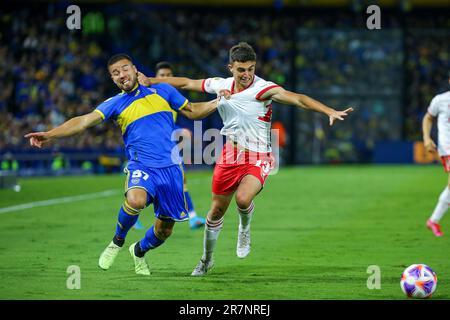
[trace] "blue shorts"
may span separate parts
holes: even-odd
[[[185,221],[189,219],[187,205],[183,190],[183,180],[184,172],[181,165],[177,165],[161,168],[150,168],[136,162],[130,162],[124,170],[127,175],[125,187],[125,196],[129,189],[139,188],[144,189],[147,193],[147,206],[153,202],[155,215],[159,219],[167,221]]]

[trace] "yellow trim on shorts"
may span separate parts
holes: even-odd
[[[125,167],[124,170],[127,176],[126,177],[124,187],[124,194],[125,192],[125,195],[128,190],[128,182],[130,174],[129,170]]]
[[[181,168],[182,175],[183,191],[184,206],[187,213],[188,211],[189,213],[187,202],[185,195],[184,188],[184,181],[185,179],[184,172],[182,164],[179,164],[180,170]]]

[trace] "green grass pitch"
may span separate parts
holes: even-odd
[[[281,168],[278,174],[269,177],[265,188],[255,201],[256,208],[252,226],[252,251],[244,261],[235,256],[238,218],[234,202],[229,208],[215,251],[216,267],[206,277],[196,278],[189,276],[202,254],[203,231],[191,231],[186,223],[178,223],[171,238],[161,247],[148,253],[147,257],[152,273],[150,277],[136,276],[127,246],[142,237],[146,230],[130,230],[124,249],[110,270],[102,271],[97,266],[99,254],[110,241],[114,233],[118,209],[123,200],[121,195],[125,176],[119,175],[22,179],[22,192],[0,189],[0,208],[31,202],[97,192],[114,189],[116,193],[111,196],[0,213],[0,299],[305,299],[405,299],[399,285],[400,276],[404,268],[414,263],[424,263],[432,267],[438,275],[438,287],[432,299],[450,299],[450,260],[448,256],[450,244],[450,217],[444,217],[442,223],[445,236],[437,239],[425,227],[425,223],[448,179],[441,166],[308,166]],[[205,216],[210,204],[211,172],[187,172],[188,184],[198,213]],[[69,290],[66,285],[68,277],[67,268],[72,265],[79,265],[81,273],[81,289]],[[369,265],[378,265],[381,271],[381,289],[368,290]],[[143,211],[141,218],[146,227],[150,226],[154,219],[152,206]]]

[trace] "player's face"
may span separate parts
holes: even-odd
[[[131,91],[135,86],[137,82],[137,71],[136,67],[132,63],[132,62],[126,59],[122,59],[113,64],[109,67],[109,71],[112,79],[117,86],[122,90],[127,91]]]
[[[229,69],[233,75],[235,81],[239,86],[244,87],[244,88],[249,86],[252,82],[254,78],[255,69],[256,65],[256,61],[238,62],[236,61],[229,65]]]
[[[158,70],[156,74],[156,78],[160,78],[173,77],[173,73],[171,69],[169,68],[162,68]]]

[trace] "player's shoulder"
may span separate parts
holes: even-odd
[[[204,79],[205,84],[208,85],[214,84],[219,85],[225,85],[233,82],[233,77],[224,78],[222,77],[209,77],[211,78]]]
[[[279,85],[271,81],[268,81],[255,75],[255,78],[253,86],[253,94],[255,95],[255,99],[259,101],[265,100],[261,98],[266,92],[274,88],[280,87]]]
[[[271,81],[266,80],[260,77],[255,75],[253,86],[258,89],[263,89],[267,87],[273,87],[278,86],[277,84]]]
[[[124,93],[124,91],[113,96],[108,98],[101,103],[99,104],[102,106],[111,106],[120,104],[126,97],[126,96]]]
[[[221,89],[226,89],[230,90],[231,86],[232,88],[233,78],[231,77],[227,78],[217,77],[209,77],[211,78],[207,78],[202,81],[202,90],[205,92],[213,93],[214,92],[218,93]]]
[[[145,88],[150,91],[150,95],[152,93],[156,94],[166,100],[169,101],[171,96],[175,93],[178,93],[178,90],[173,86],[167,83],[158,83],[160,84],[155,84]]]
[[[164,92],[170,92],[176,90],[176,88],[171,85],[167,83],[157,83],[159,84],[154,84],[148,87],[147,88],[152,91],[153,91],[156,93],[163,91]]]
[[[450,101],[450,91],[446,91],[446,92],[441,93],[434,96],[432,100],[433,101],[437,102],[446,101]]]

